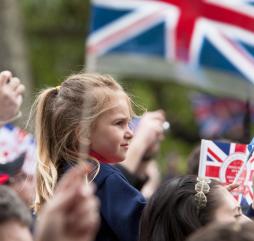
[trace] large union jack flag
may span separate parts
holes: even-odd
[[[94,59],[108,55],[143,56],[143,60],[148,60],[147,56],[168,61],[187,64],[192,70],[202,66],[209,68],[231,72],[243,79],[254,83],[254,1],[240,0],[145,0],[92,0],[91,23],[90,34],[87,40],[87,47],[86,49],[88,64],[90,63],[89,59]],[[184,75],[181,67],[177,74]],[[149,72],[149,68],[145,68],[144,72]],[[139,64],[136,60],[134,67]],[[158,72],[162,72],[162,68]],[[150,68],[155,67],[150,65]]]
[[[248,153],[248,145],[235,143],[227,143],[223,142],[206,140],[202,140],[201,145],[200,159],[199,166],[199,176],[218,180],[225,184],[229,184],[233,183],[241,167],[246,160],[246,157]],[[234,193],[235,196],[242,205],[245,206],[248,204],[252,203],[253,197],[252,183],[252,179],[254,171],[254,158],[252,157],[248,161],[241,173],[238,183],[240,184],[240,188]]]

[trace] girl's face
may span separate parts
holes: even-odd
[[[126,97],[122,95],[117,95],[112,101],[114,107],[111,109],[106,111],[98,118],[92,131],[90,139],[91,143],[90,148],[99,154],[103,157],[109,162],[113,163],[120,162],[124,160],[131,140],[133,136],[133,134],[129,127],[130,116],[130,112],[128,103]]]
[[[218,193],[218,197],[221,200],[219,208],[216,210],[215,215],[215,220],[213,221],[217,221],[225,223],[226,222],[233,222],[237,220],[237,221],[244,222],[249,221],[249,218],[248,218],[243,214],[240,206],[237,201],[229,191],[224,187],[220,186],[217,191]]]

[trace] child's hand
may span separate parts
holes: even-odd
[[[152,112],[148,112],[143,115],[135,133],[135,135],[133,139],[133,142],[138,143],[138,146],[144,149],[144,152],[149,153],[154,153],[158,151],[160,142],[164,137],[163,123],[165,122],[165,113],[160,110]]]
[[[1,102],[0,109],[0,122],[3,123],[11,121],[18,115],[20,107],[23,101],[23,94],[25,90],[25,86],[21,84],[19,79],[15,77],[13,77],[11,72],[7,71],[4,71],[0,73],[0,104]]]
[[[38,218],[39,222],[36,231],[36,241],[49,241],[54,240],[69,241],[76,240],[91,241],[94,239],[99,223],[98,202],[97,198],[93,195],[94,189],[90,184],[84,185],[84,167],[76,166],[69,171],[60,181],[53,198],[46,204]]]
[[[230,192],[239,187],[241,185],[237,183],[233,183],[228,185],[227,184],[226,189]]]
[[[150,112],[145,113],[141,119],[135,132],[133,139],[130,144],[125,161],[121,163],[129,172],[134,173],[139,176],[140,166],[142,166],[142,162],[143,158],[148,156],[152,156],[158,151],[160,146],[160,142],[164,137],[163,123],[165,122],[165,113],[159,109],[158,111]]]

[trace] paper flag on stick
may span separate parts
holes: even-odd
[[[241,206],[247,206],[252,203],[253,198],[252,181],[252,177],[254,174],[254,155],[252,155],[254,151],[253,144],[254,144],[253,140],[250,144],[250,146],[245,144],[220,142],[221,141],[202,140],[201,145],[200,159],[199,168],[199,176],[217,180],[226,185],[231,184],[236,180],[236,176],[239,175],[238,181],[240,187],[236,189],[232,192],[234,196],[241,204]],[[242,167],[243,169],[240,175],[239,172]]]

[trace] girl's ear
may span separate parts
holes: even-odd
[[[79,125],[79,126],[76,127],[75,131],[75,135],[79,143],[79,152],[83,152],[87,153],[89,151],[90,147],[90,139],[89,135],[90,136],[86,129]]]
[[[74,132],[77,139],[78,140],[80,140],[80,133],[81,135],[80,131],[81,133],[80,126],[78,126],[76,127]]]

